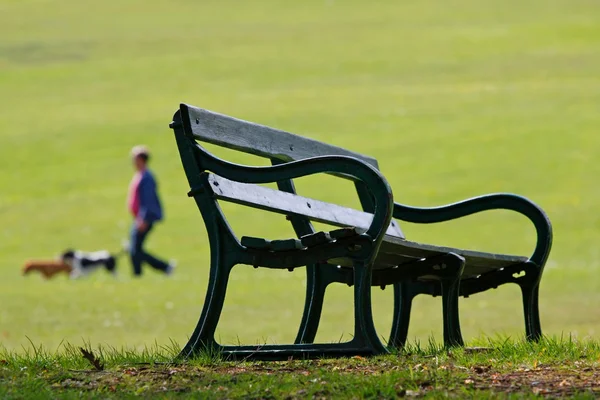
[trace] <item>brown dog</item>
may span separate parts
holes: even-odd
[[[62,273],[70,274],[72,270],[71,266],[59,260],[35,260],[29,261],[24,265],[23,271],[23,275],[26,275],[34,271],[38,271],[47,279],[51,279],[54,275]]]

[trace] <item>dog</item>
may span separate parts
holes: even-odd
[[[74,279],[88,275],[98,269],[103,268],[108,272],[116,276],[117,259],[119,254],[112,255],[109,251],[104,250],[92,252],[86,252],[69,249],[64,252],[60,257],[60,260],[71,267],[70,277]]]
[[[26,262],[23,269],[23,275],[26,275],[36,271],[41,273],[45,279],[52,279],[55,275],[63,273],[69,275],[72,271],[72,267],[61,260],[31,260]]]
[[[102,268],[111,274],[116,275],[117,263],[118,258],[127,251],[126,244],[124,244],[124,248],[121,252],[113,254],[106,250],[91,252],[87,252],[70,249],[65,250],[56,260],[33,260],[26,263],[23,269],[23,276],[35,271],[40,272],[45,279],[52,279],[55,275],[63,273],[69,275],[71,279],[75,279],[86,276],[95,271]]]

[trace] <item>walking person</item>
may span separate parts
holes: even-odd
[[[130,235],[130,255],[134,276],[141,276],[142,272],[142,264],[146,263],[155,269],[169,275],[173,272],[175,265],[164,261],[148,253],[144,249],[144,242],[156,222],[163,220],[163,214],[160,200],[158,196],[155,178],[147,166],[150,156],[148,149],[144,146],[135,146],[132,150],[131,155],[134,167],[136,171],[130,184],[128,196],[128,207],[134,219]]]

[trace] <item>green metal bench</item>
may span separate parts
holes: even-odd
[[[388,351],[379,338],[373,323],[371,305],[371,286],[394,285],[394,317],[388,347],[402,347],[406,342],[413,297],[422,294],[441,296],[443,304],[443,328],[445,344],[449,346],[463,345],[459,320],[458,299],[508,283],[517,283],[522,290],[526,332],[528,340],[538,340],[542,334],[539,318],[538,290],[542,272],[551,248],[552,232],[549,219],[539,207],[525,198],[510,194],[491,194],[436,208],[416,208],[394,203],[392,192],[375,159],[313,140],[191,106],[182,104],[171,122],[184,169],[191,189],[188,195],[194,198],[205,223],[210,242],[211,260],[209,284],[200,320],[180,356],[186,358],[207,350],[218,351],[228,359],[277,359],[381,354]],[[238,264],[277,269],[307,268],[307,288],[304,311],[294,345],[224,346],[215,341],[214,335],[223,306],[229,276],[233,267]],[[505,209],[519,212],[531,220],[537,232],[537,245],[531,257],[495,254],[408,242],[394,219],[417,223],[437,223],[492,209]],[[354,286],[354,336],[350,342],[314,344],[326,287],[334,281]],[[243,237],[239,241],[230,227],[219,205],[222,200],[286,215],[298,237],[271,241],[262,238]],[[363,209],[359,211],[296,195],[293,179],[318,173],[327,173],[353,180]],[[249,167],[226,162],[207,151],[197,141],[208,143],[271,159],[271,167]],[[315,231],[310,221],[323,222],[334,226],[330,232]],[[278,190],[257,185],[277,182]]]

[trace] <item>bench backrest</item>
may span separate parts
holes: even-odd
[[[182,121],[186,135],[191,136],[196,140],[270,159],[273,164],[288,162],[319,156],[337,155],[354,157],[378,169],[378,163],[374,158],[331,145],[276,129],[188,105],[182,104],[180,108]],[[228,193],[220,197],[225,200],[291,214],[291,221],[299,236],[311,233],[312,229],[306,219],[330,223],[341,226],[353,225],[363,227],[357,222],[369,217],[369,223],[373,215],[331,204],[308,199],[321,205],[320,209],[325,210],[327,205],[332,210],[337,210],[337,219],[329,220],[325,218],[312,218],[310,213],[303,213],[307,218],[303,218],[300,213],[295,213],[270,203],[272,207],[264,207],[264,197],[256,195],[257,191],[266,196],[265,188],[255,185],[247,185],[225,180]],[[372,212],[374,207],[370,194],[362,182],[354,182],[364,211]],[[279,191],[292,193],[288,196],[296,195],[293,181],[278,182]],[[392,221],[387,233],[394,236],[405,237],[396,222]],[[277,199],[277,192],[271,190],[270,195]],[[250,186],[255,186],[254,190],[250,190]],[[341,218],[342,214],[350,218]]]
[[[374,158],[331,145],[276,129],[198,108],[185,105],[190,123],[191,132],[197,140],[271,159],[277,159],[284,162],[299,160],[317,156],[336,155],[355,157],[377,168],[378,164]]]

